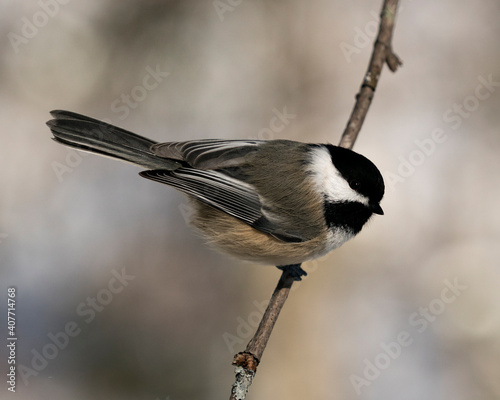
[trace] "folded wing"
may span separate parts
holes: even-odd
[[[227,168],[236,166],[242,163],[249,154],[258,150],[258,146],[265,142],[260,140],[230,140],[209,139],[202,140],[179,142],[160,143],[152,146],[151,151],[157,156],[163,158],[167,158],[185,162],[194,168],[206,170]]]
[[[279,223],[274,222],[264,215],[262,204],[258,194],[252,185],[246,183],[228,176],[221,172],[211,170],[207,171],[190,168],[180,168],[174,171],[164,170],[152,170],[141,172],[140,175],[146,178],[169,185],[199,200],[244,222],[258,230],[272,235],[281,240],[288,242],[300,242],[306,239],[287,233],[281,228]]]

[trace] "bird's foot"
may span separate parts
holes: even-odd
[[[287,271],[290,276],[296,281],[300,281],[302,280],[301,276],[307,276],[307,272],[305,271],[301,268],[301,264],[291,264],[293,265],[277,266],[277,268],[283,271]]]

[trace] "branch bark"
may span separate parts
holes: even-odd
[[[240,352],[234,356],[233,363],[235,366],[236,381],[233,385],[230,400],[244,400],[254,377],[259,363],[280,312],[287,298],[295,278],[290,276],[288,271],[284,270],[278,283],[273,293],[263,316],[255,334],[249,342],[244,352]]]
[[[367,71],[362,82],[360,90],[356,96],[356,102],[340,141],[339,146],[352,149],[370,107],[379,78],[384,65],[386,63],[391,71],[395,72],[402,63],[398,56],[393,53],[391,43],[397,9],[398,0],[384,0],[382,8],[379,29]],[[233,361],[235,368],[236,379],[232,387],[230,400],[244,400],[255,375],[259,363],[280,312],[288,296],[294,280],[285,268],[274,291],[264,314],[255,334],[248,344],[245,351],[235,355]]]
[[[397,9],[398,0],[385,0],[381,12],[379,29],[367,71],[362,82],[360,90],[356,96],[356,100],[355,104],[340,141],[339,146],[351,149],[353,147],[372,101],[380,76],[383,67],[386,62],[391,71],[395,72],[402,63],[398,56],[393,53],[392,48],[392,37]]]

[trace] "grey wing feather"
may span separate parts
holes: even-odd
[[[47,123],[53,134],[56,141],[67,146],[108,157],[114,158],[129,162],[147,168],[175,169],[182,165],[176,161],[160,158],[153,154],[150,149],[156,142],[120,128],[92,118],[68,111],[58,110],[50,112],[54,118]]]
[[[195,197],[200,200],[240,219],[249,224],[251,224],[261,216],[260,210],[261,206],[259,198],[257,194],[250,185],[242,184],[220,173],[213,171],[202,171],[189,168],[181,168],[174,172],[157,170],[141,172],[141,175],[167,183],[186,193]]]
[[[245,156],[252,152],[257,151],[258,146],[264,142],[260,140],[228,140],[209,139],[205,140],[200,140],[181,142],[160,143],[152,146],[151,151],[159,157],[185,161],[192,167],[205,170],[212,169],[219,169],[231,167],[238,165],[243,161]]]
[[[284,232],[279,225],[272,222],[262,213],[262,206],[259,196],[252,185],[247,184],[216,171],[205,171],[188,168],[180,168],[174,171],[164,170],[150,170],[141,172],[140,175],[146,178],[169,185],[211,206],[237,218],[258,230],[272,235],[281,240],[289,242],[301,242],[305,239]]]
[[[62,110],[52,110],[50,113],[54,118],[58,122],[66,120],[67,121],[79,121],[86,124],[80,124],[84,127],[87,127],[87,131],[91,134],[93,129],[94,134],[100,138],[106,134],[112,134],[116,136],[115,141],[124,140],[132,141],[133,146],[149,149],[152,145],[156,144],[156,142],[138,135],[119,127],[106,123],[102,121],[73,112]]]

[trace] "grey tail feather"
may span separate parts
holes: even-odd
[[[156,156],[150,149],[156,142],[107,123],[69,111],[55,110],[50,113],[55,118],[47,122],[56,142],[81,150],[117,159],[135,164],[148,169],[161,169],[174,170],[182,165],[173,160]]]

